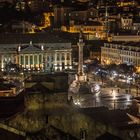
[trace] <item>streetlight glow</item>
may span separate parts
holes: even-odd
[[[117,99],[116,98],[116,93],[113,89],[112,95],[113,93],[113,100]]]

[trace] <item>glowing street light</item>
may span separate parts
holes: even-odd
[[[116,100],[116,93],[113,89],[112,95],[113,93],[113,100]]]
[[[81,104],[79,99],[75,100],[74,103],[75,105],[79,105],[80,107]]]

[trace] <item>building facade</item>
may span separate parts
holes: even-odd
[[[19,65],[20,68],[24,70],[28,70],[49,71],[61,71],[67,69],[71,69],[72,67],[72,60],[71,55],[72,57],[71,51],[72,53],[71,44],[72,43],[39,43],[33,44],[31,40],[30,43],[26,44],[0,44],[0,68],[3,72],[4,71],[7,64],[11,63]]]
[[[138,72],[140,68],[140,52],[139,43],[131,42],[112,42],[110,43],[104,43],[104,45],[105,46],[101,47],[101,63],[104,64],[109,64],[113,63],[118,64],[124,63],[131,64],[137,67]]]
[[[132,28],[133,21],[132,17],[122,17],[121,20],[121,28],[124,29],[131,30]]]
[[[89,22],[91,23],[86,23],[85,26],[82,22],[81,24],[77,24],[73,23],[73,25],[72,25],[65,27],[67,26],[62,26],[61,29],[63,31],[71,33],[80,33],[82,27],[82,31],[84,35],[86,40],[102,39],[105,38],[105,34],[104,27],[100,22],[94,21]]]

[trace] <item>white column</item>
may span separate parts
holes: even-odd
[[[28,67],[30,70],[30,55],[28,55]]]
[[[23,55],[24,59],[24,69],[26,67],[25,56],[27,55]]]
[[[38,69],[39,67],[39,54],[37,54],[37,59]]]
[[[19,65],[21,65],[21,55],[19,55]]]
[[[57,62],[57,52],[55,52],[54,57],[55,57],[54,59],[55,63],[54,61],[55,70],[56,70]]]
[[[41,56],[42,58],[41,59],[42,71],[44,68],[44,62],[43,57],[44,59],[44,54],[42,54]]]
[[[60,67],[59,67],[61,71],[62,69],[62,52],[58,53],[60,54],[59,57],[59,63]]]
[[[3,55],[1,55],[1,68],[2,70],[4,66],[2,65],[4,65],[3,62]]]
[[[33,69],[34,67],[34,54],[32,55],[33,63]]]
[[[63,56],[65,56],[65,60],[63,61],[65,61],[65,65],[67,65],[67,53],[65,51],[65,55]]]

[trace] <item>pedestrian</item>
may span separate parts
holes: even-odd
[[[118,94],[120,90],[118,87]]]

